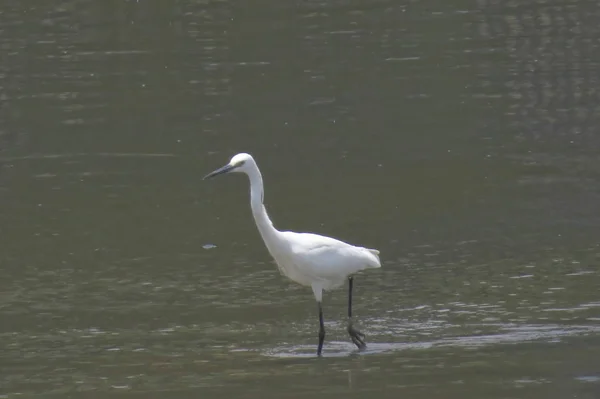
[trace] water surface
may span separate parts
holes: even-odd
[[[11,0],[0,14],[1,79],[0,174],[0,355],[0,397],[294,397],[597,398],[600,392],[599,212],[600,195],[598,42],[600,10],[593,1],[472,2],[310,1],[294,4],[279,2],[190,1],[169,3],[72,1],[34,6]],[[327,293],[324,301],[327,335],[323,358],[316,359],[317,310],[311,292],[280,277],[263,246],[249,211],[247,181],[241,176],[225,176],[206,183],[200,178],[240,151],[253,153],[264,173],[267,207],[278,228],[321,233],[380,250],[384,267],[357,275],[354,300],[358,326],[367,334],[368,350],[358,354],[345,334],[346,290]]]

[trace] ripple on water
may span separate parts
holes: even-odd
[[[326,342],[324,353],[324,357],[344,357],[354,355],[366,355],[390,353],[409,350],[423,350],[432,348],[449,347],[475,348],[494,345],[504,345],[537,342],[556,342],[566,338],[600,333],[600,326],[582,326],[538,325],[495,325],[503,330],[494,334],[488,334],[448,337],[428,341],[410,342],[369,342],[366,350],[360,351],[350,342],[336,341]],[[315,345],[283,345],[261,351],[264,356],[285,358],[292,357],[313,357],[315,352]]]

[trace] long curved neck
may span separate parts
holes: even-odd
[[[257,166],[247,173],[250,181],[250,192],[252,213],[259,231],[264,241],[268,244],[268,240],[275,238],[279,232],[275,228],[267,213],[263,203],[264,192],[262,176]]]

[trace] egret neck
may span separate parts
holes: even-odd
[[[275,239],[276,239],[278,231],[274,227],[267,213],[263,203],[264,195],[263,180],[259,169],[256,166],[248,171],[248,175],[250,183],[250,192],[252,213],[259,231],[263,239],[267,245]]]

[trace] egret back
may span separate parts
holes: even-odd
[[[281,232],[283,246],[277,250],[278,254],[273,254],[282,272],[293,280],[304,285],[310,285],[317,282],[323,283],[325,287],[333,288],[343,283],[348,276],[362,270],[369,268],[377,268],[381,266],[377,250],[354,246],[336,239],[309,233]]]

